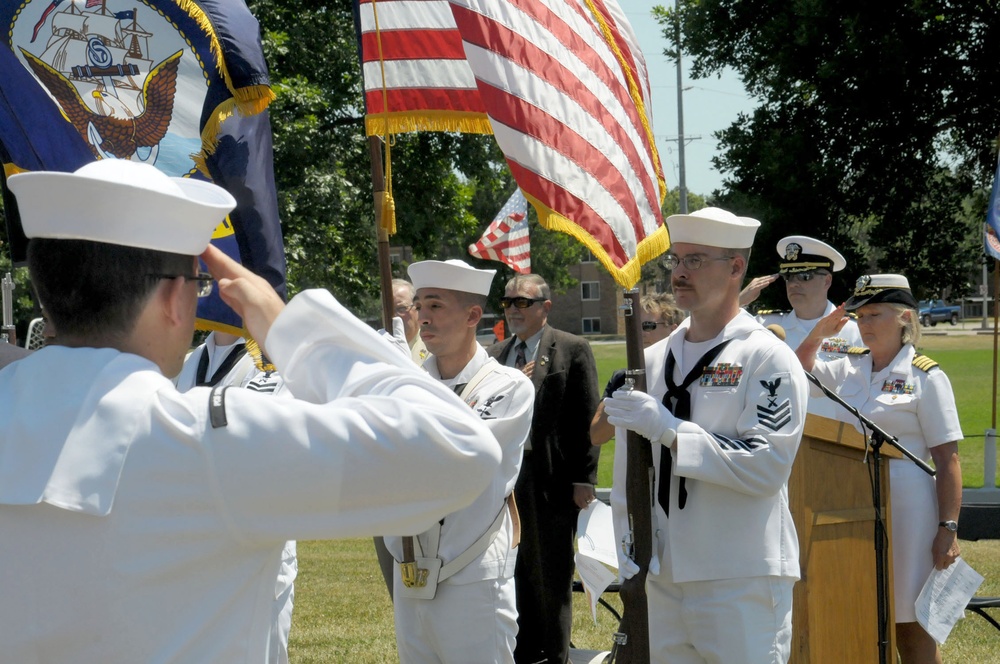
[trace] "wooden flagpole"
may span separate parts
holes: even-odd
[[[623,581],[619,594],[624,605],[618,632],[614,636],[614,644],[608,662],[622,664],[648,664],[650,660],[648,610],[645,583],[652,552],[652,499],[653,469],[651,443],[635,432],[629,431],[625,442],[627,449],[626,493],[631,542],[621,542],[620,546],[631,545],[631,557],[640,569],[632,578]],[[628,365],[627,377],[633,381],[633,389],[646,391],[647,387],[641,332],[640,297],[636,288],[625,291],[625,313],[626,349]]]

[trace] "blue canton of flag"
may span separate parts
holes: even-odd
[[[984,228],[984,243],[986,253],[994,257],[995,259],[1000,260],[1000,160],[998,160],[998,164],[992,189],[986,221]]]
[[[280,295],[285,293],[285,263],[273,176],[271,132],[266,109],[272,98],[257,22],[242,0],[146,0],[138,5],[131,0],[46,1],[0,0],[0,25],[4,26],[0,63],[0,151],[5,175],[32,170],[72,171],[92,159],[117,158],[148,162],[171,176],[210,180],[229,190],[239,205],[213,235],[212,244],[268,280]],[[199,300],[198,327],[241,333],[242,321],[219,297],[217,288],[211,297]],[[24,244],[14,199],[4,191],[12,255],[23,256]]]

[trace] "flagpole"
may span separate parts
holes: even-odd
[[[614,645],[607,664],[649,664],[649,628],[647,599],[645,585],[649,562],[652,556],[652,475],[653,469],[651,443],[635,432],[629,431],[625,442],[627,449],[626,494],[631,542],[631,557],[640,569],[636,574],[622,583],[619,593],[623,604],[623,610],[618,632],[614,636]],[[644,357],[641,338],[640,296],[637,287],[625,291],[623,308],[624,312],[628,369],[626,374],[634,389],[642,391],[647,390]]]
[[[997,396],[998,370],[997,366],[998,352],[998,334],[1000,334],[1000,299],[1000,260],[994,258],[994,301],[993,324],[993,364],[992,387],[992,405],[991,428],[995,433],[997,426]]]
[[[385,181],[382,154],[382,140],[378,135],[369,137],[369,146],[371,166],[371,176],[373,185],[375,226],[377,235],[377,251],[379,270],[383,329],[392,331],[393,305],[392,279],[388,232],[383,223],[383,202],[385,195]]]

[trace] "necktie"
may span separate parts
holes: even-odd
[[[673,375],[676,364],[672,351],[668,353],[665,368],[667,391],[661,403],[675,416],[680,419],[689,420],[691,415],[691,395],[688,388],[704,373],[705,368],[718,356],[731,340],[727,340],[717,345],[704,354],[685,377],[680,385],[674,384]],[[665,512],[669,517],[669,497],[672,469],[672,456],[668,448],[662,448],[661,453],[659,471],[660,480],[657,492],[657,500]],[[685,508],[687,497],[685,477],[680,477],[678,496],[678,503],[680,510]]]
[[[515,345],[516,353],[515,362],[514,367],[522,370],[526,363],[526,344],[524,341],[520,341]]]

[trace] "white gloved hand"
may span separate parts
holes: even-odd
[[[639,566],[633,561],[631,559],[620,556],[619,565],[619,581],[623,581],[631,578],[639,572]]]
[[[673,443],[679,420],[671,413],[653,396],[641,391],[621,389],[617,391],[610,397],[604,400],[606,417],[610,424],[633,431],[653,442],[668,446]]]
[[[393,330],[391,336],[384,328],[378,330],[378,333],[391,344],[401,351],[407,358],[411,357],[411,351],[405,335],[405,329],[403,321],[400,317],[392,317],[392,324]]]

